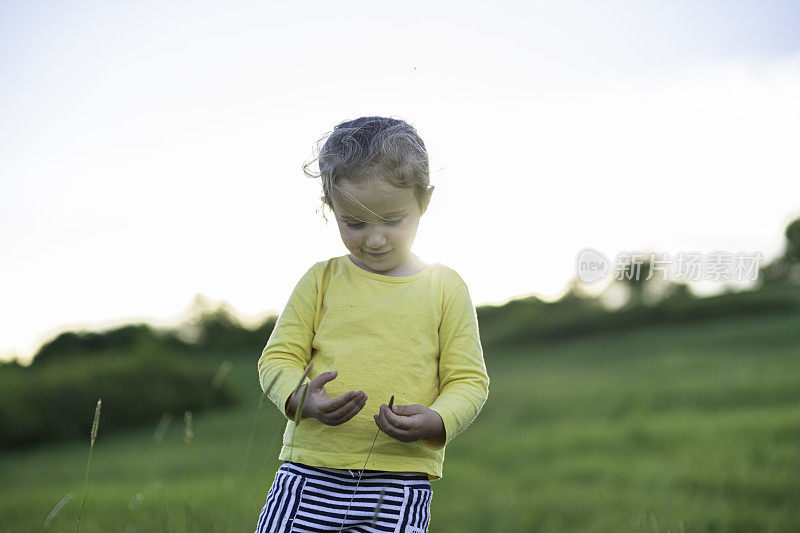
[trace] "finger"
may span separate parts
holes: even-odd
[[[410,416],[423,413],[425,408],[419,404],[413,404],[409,405],[394,405],[392,408],[392,412],[398,415],[403,416]]]
[[[397,416],[392,414],[385,404],[380,407],[379,415],[384,425],[387,429],[387,434],[390,434],[396,438],[404,437],[409,430],[408,424],[405,420],[401,421]],[[400,422],[399,424],[395,422]]]
[[[332,401],[325,402],[325,406],[322,411],[328,420],[334,420],[344,416],[356,406],[362,407],[366,402],[366,394],[361,391],[358,393],[354,393],[350,399],[340,406],[328,409],[329,406],[333,405]],[[335,399],[341,398],[340,396]]]
[[[338,371],[329,371],[323,373],[319,375],[311,381],[309,385],[310,388],[309,392],[315,391],[319,390],[323,388],[325,383],[329,382],[336,378],[338,374]]]
[[[380,413],[373,416],[380,430],[390,437],[403,442],[407,442],[413,440],[410,436],[408,432],[397,428],[391,425],[381,413]]]
[[[331,409],[328,413],[331,417],[339,418],[345,415],[355,407],[362,408],[367,402],[367,395],[361,392],[352,392],[352,396],[343,404],[335,409]]]
[[[379,408],[382,414],[390,425],[397,429],[406,430],[410,430],[415,427],[413,418],[408,416],[399,416],[394,413],[384,404]]]
[[[373,416],[375,420],[376,424],[380,430],[389,436],[395,439],[395,430],[386,420],[379,411],[379,413],[374,415]]]
[[[366,402],[366,400],[362,401],[358,401],[351,406],[347,411],[340,410],[339,414],[328,424],[330,425],[340,425],[344,423],[353,418],[356,414],[362,410]]]
[[[366,394],[362,391],[349,391],[337,397],[326,400],[320,402],[319,408],[321,412],[330,414],[344,407],[349,403],[355,401],[366,400]]]

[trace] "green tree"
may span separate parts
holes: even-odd
[[[784,232],[786,240],[784,253],[773,261],[760,269],[759,278],[762,282],[769,284],[779,284],[800,285],[800,216],[788,224]]]

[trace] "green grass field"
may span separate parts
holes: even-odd
[[[486,531],[511,532],[549,531],[770,532],[800,531],[800,314],[744,318],[599,335],[559,343],[485,352],[491,380],[489,400],[475,423],[448,446],[443,479],[433,482],[431,533]],[[152,439],[156,424],[124,433],[104,434],[102,421],[92,461],[89,498],[83,513],[81,532],[225,531],[232,511],[237,510],[232,532],[251,531],[277,466],[277,448],[268,449],[276,434],[283,431],[283,418],[270,403],[262,412],[245,477],[238,489],[237,480],[259,396],[255,353],[248,359],[237,354],[230,377],[247,401],[236,409],[196,414],[192,445],[184,444],[181,420],[174,420],[162,443]],[[75,496],[52,521],[49,531],[74,531],[88,449],[87,441],[52,444],[31,450],[3,452],[0,461],[0,531],[39,531],[54,505],[69,492]],[[257,489],[256,502],[246,519],[243,512],[254,491],[263,460],[270,451],[266,473]],[[135,494],[144,491],[137,505]]]

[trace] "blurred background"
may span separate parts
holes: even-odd
[[[81,531],[251,531],[278,463],[276,443],[286,422],[271,404],[261,406],[256,363],[281,308],[301,275],[315,262],[346,253],[334,224],[322,220],[319,183],[301,173],[315,142],[341,121],[367,115],[394,116],[414,124],[430,151],[434,195],[414,247],[423,260],[452,266],[468,282],[478,315],[492,391],[480,417],[448,447],[444,478],[435,482],[430,531],[796,531],[800,526],[800,157],[800,8],[794,2],[402,2],[229,2],[96,2],[0,3],[0,478],[0,531],[71,529],[78,514],[95,403],[104,401]],[[682,269],[684,253],[701,258],[698,270]],[[755,259],[748,272],[740,268],[742,255]]]

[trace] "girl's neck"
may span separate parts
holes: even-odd
[[[349,259],[358,267],[369,272],[392,277],[402,277],[414,275],[422,271],[427,265],[418,257],[412,253],[403,264],[389,271],[378,271],[371,269],[359,260],[352,254],[348,254]]]

